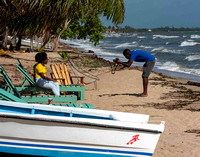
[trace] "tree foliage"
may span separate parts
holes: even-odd
[[[67,39],[69,38],[73,39],[75,38],[80,39],[84,39],[88,38],[90,41],[90,42],[94,43],[94,45],[98,44],[101,39],[104,39],[104,37],[102,34],[105,28],[102,23],[99,17],[99,14],[96,13],[95,15],[91,13],[86,16],[85,15],[82,19],[80,15],[81,13],[82,12],[77,12],[73,19],[70,23],[67,29],[62,33],[61,38],[63,39]],[[60,27],[58,31],[61,31],[59,30],[63,27]]]
[[[122,23],[124,19],[124,13],[125,9],[123,0],[61,0],[0,0],[0,10],[1,8],[0,17],[0,35],[8,29],[10,35],[16,34],[22,36],[31,36],[35,35],[39,36],[46,31],[50,31],[52,34],[56,34],[61,26],[65,25],[66,21],[71,21],[70,26],[71,28],[67,31],[76,31],[70,34],[75,34],[80,38],[84,38],[87,36],[96,44],[102,37],[99,32],[103,30],[103,27],[99,18],[100,14],[104,16],[109,20],[116,24]],[[78,28],[82,28],[77,33]],[[73,26],[76,29],[72,29]]]

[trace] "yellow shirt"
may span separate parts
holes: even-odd
[[[45,77],[47,72],[47,71],[45,67],[45,66],[40,63],[37,63],[34,67],[35,78],[41,78],[41,75],[40,77],[39,73],[43,73]]]

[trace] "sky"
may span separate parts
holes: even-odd
[[[125,6],[125,18],[123,24],[122,24],[118,26],[123,27],[127,25],[136,28],[150,28],[163,27],[167,26],[171,27],[173,26],[178,28],[181,27],[200,27],[200,0],[124,0]],[[110,21],[103,19],[103,22],[106,26],[113,25]]]

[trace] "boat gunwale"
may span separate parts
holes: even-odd
[[[62,117],[42,115],[21,114],[13,113],[6,113],[0,112],[0,117],[7,118],[15,118],[27,120],[45,121],[50,122],[63,123],[79,125],[83,125],[101,127],[121,129],[129,130],[146,132],[157,133],[162,133],[164,130],[164,122],[162,122],[159,124],[150,124],[142,122],[129,122],[113,120],[106,120],[92,119],[82,118],[66,117]],[[138,127],[129,126],[134,124],[139,125],[139,127]],[[157,130],[152,128],[147,128],[151,126],[157,127]],[[146,125],[146,129],[142,128],[145,124]]]
[[[77,108],[70,107],[54,106],[53,107],[49,105],[33,104],[24,103],[20,103],[5,101],[0,101],[0,106],[10,107],[17,108],[33,110],[38,110],[56,112],[71,114],[79,114],[89,116],[97,116],[100,118],[108,118],[121,121],[122,117],[126,116],[125,120],[126,119],[125,121],[128,121],[133,122],[131,121],[130,120],[131,116],[137,116],[143,119],[139,121],[137,120],[139,122],[148,122],[149,118],[149,115],[132,113],[127,113],[115,111],[110,111],[93,109]],[[127,118],[128,116],[128,120]],[[83,113],[85,114],[82,114]]]

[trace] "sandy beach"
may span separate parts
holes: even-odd
[[[161,120],[166,122],[164,131],[159,140],[158,144],[154,153],[154,157],[199,157],[200,145],[200,90],[200,86],[189,85],[185,79],[168,77],[157,73],[152,73],[150,77],[148,89],[149,93],[148,97],[138,97],[138,94],[142,93],[142,79],[141,77],[142,71],[133,68],[116,71],[116,74],[111,74],[109,64],[95,56],[89,58],[97,60],[103,64],[105,63],[105,66],[96,68],[87,67],[83,68],[93,75],[98,76],[99,80],[97,82],[97,88],[95,91],[93,83],[86,85],[85,102],[90,103],[97,109],[118,111],[125,112],[146,114],[150,115],[150,120],[154,121]],[[21,85],[23,81],[23,77],[14,64],[18,61],[15,59],[19,58],[27,72],[31,75],[34,74],[32,68],[35,63],[34,58],[36,52],[32,53],[17,53],[9,53],[11,57],[0,57],[0,63],[4,68],[15,85]],[[46,67],[47,67],[48,74],[51,72],[49,64],[64,60],[55,52],[47,52],[49,58],[49,62]],[[60,50],[75,51],[77,54],[71,53],[68,54],[75,60],[85,56],[81,52],[74,48],[64,47],[60,47]],[[0,80],[1,87],[6,85],[1,75]]]

